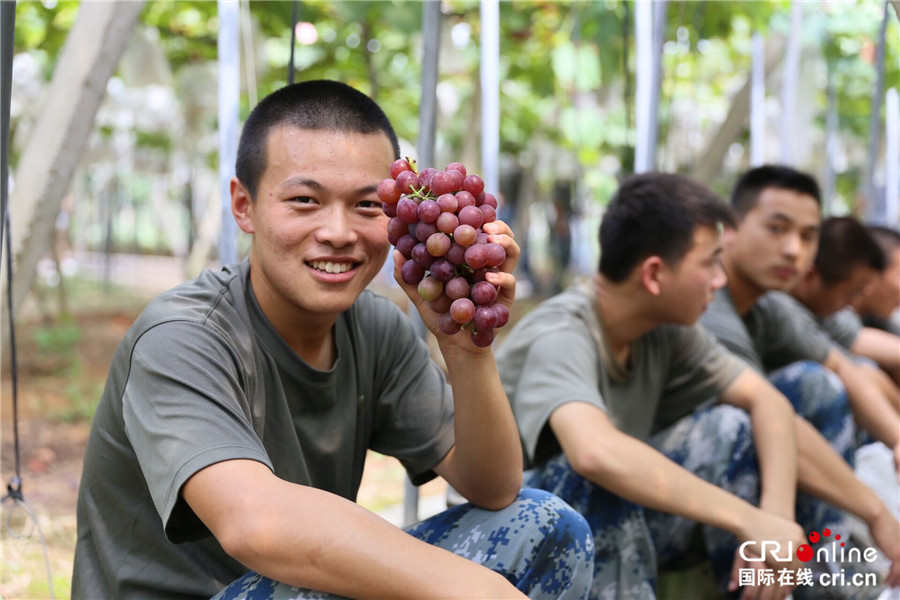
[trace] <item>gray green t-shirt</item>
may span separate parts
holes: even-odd
[[[633,343],[629,367],[624,367],[614,362],[604,340],[592,289],[576,286],[544,302],[522,318],[504,340],[497,357],[500,376],[516,417],[528,467],[541,464],[562,450],[548,425],[548,419],[554,410],[568,402],[584,402],[602,409],[620,431],[645,441],[656,427],[674,422],[717,395],[741,372],[745,365],[727,352],[699,326],[661,326]]]
[[[805,307],[785,293],[773,291],[765,293],[745,316],[738,315],[727,286],[716,292],[714,300],[701,317],[701,324],[720,341],[727,349],[741,358],[759,372],[764,373],[800,360],[807,360],[822,363],[834,344]]]
[[[847,307],[823,319],[818,319],[822,326],[831,338],[847,350],[851,349],[857,337],[864,326],[862,320],[853,308]]]
[[[330,371],[313,370],[294,353],[262,314],[249,286],[249,262],[209,272],[155,299],[135,322],[117,349],[94,421],[86,453],[77,509],[78,527],[72,598],[207,598],[248,570],[227,554],[180,496],[180,488],[194,473],[214,463],[232,459],[251,459],[267,465],[278,477],[297,484],[315,487],[355,500],[368,448],[398,458],[418,485],[434,477],[432,469],[454,445],[452,395],[444,377],[406,317],[392,302],[367,291],[335,323],[336,361]]]

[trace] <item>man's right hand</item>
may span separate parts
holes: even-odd
[[[740,548],[736,556],[729,585],[730,590],[738,589],[740,568],[760,568],[764,565],[776,572],[783,569],[788,569],[796,572],[803,564],[796,556],[797,548],[806,542],[804,532],[801,526],[793,521],[755,508],[750,519],[745,522],[739,533],[738,538],[742,544],[749,542],[743,549],[743,555],[752,559],[762,559],[762,561],[745,560],[741,555]],[[791,592],[792,586],[781,586],[777,585],[757,587],[746,586],[741,596],[742,600],[754,599],[779,600],[787,596]],[[762,541],[770,542],[763,548]]]

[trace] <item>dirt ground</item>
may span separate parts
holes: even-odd
[[[17,325],[19,458],[24,504],[5,498],[0,515],[0,599],[69,598],[76,531],[75,504],[94,403],[99,399],[113,351],[146,300],[139,298],[105,298],[106,302],[82,301],[80,294],[72,294],[73,317],[68,322],[48,321],[37,310],[23,323]],[[372,453],[368,458],[358,501],[396,523],[400,520],[405,474],[396,460]],[[16,472],[16,461],[9,344],[4,339],[2,354],[3,368],[0,389],[0,477],[5,497]],[[425,512],[442,501],[446,487],[441,481],[433,481],[419,490]]]

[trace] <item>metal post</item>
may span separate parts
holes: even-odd
[[[480,5],[481,23],[481,65],[480,69],[482,102],[482,135],[481,140],[483,177],[486,190],[499,190],[499,140],[500,120],[499,97],[499,2],[495,0],[482,0]]]
[[[219,261],[222,265],[237,261],[236,240],[237,227],[231,212],[230,180],[233,173],[237,150],[239,101],[239,5],[237,0],[218,0],[219,25],[218,44],[218,114],[220,205],[221,217],[219,243]]]
[[[422,88],[419,115],[420,130],[417,142],[418,168],[437,167],[434,163],[437,107],[436,90],[438,78],[441,19],[440,2],[424,2],[422,6],[423,10],[423,40],[424,40],[421,84]],[[403,523],[407,526],[418,521],[418,511],[419,489],[406,477],[404,483]],[[427,335],[427,330],[419,314],[410,301],[408,312],[419,335],[423,336]]]
[[[0,2],[0,248],[3,248],[4,233],[5,229],[3,225],[8,205],[8,179],[9,157],[8,153],[10,129],[9,124],[10,114],[12,67],[14,48],[14,38],[16,7],[16,2]]]
[[[636,134],[634,168],[634,173],[641,173],[652,169],[653,162],[649,140],[650,125],[652,109],[653,65],[653,3],[646,0],[635,1],[635,34],[636,56],[635,122]]]
[[[765,108],[765,41],[761,34],[755,32],[752,38],[751,98],[750,107],[750,163],[751,167],[759,166],[765,163],[766,121]]]
[[[788,165],[793,164],[792,150],[794,109],[796,98],[796,84],[798,76],[800,52],[800,36],[802,25],[802,6],[800,2],[792,1],[791,32],[788,41],[787,51],[783,73],[783,82],[781,100],[781,134],[780,163]]]
[[[866,213],[870,221],[881,221],[884,217],[884,204],[879,201],[874,179],[875,169],[880,143],[880,117],[881,103],[884,86],[884,65],[886,34],[886,29],[889,16],[888,1],[884,1],[884,15],[881,25],[878,45],[876,51],[875,67],[876,71],[876,83],[872,98],[872,105],[870,117],[870,142],[864,182],[864,200],[866,204]]]
[[[900,94],[896,88],[892,88],[887,91],[885,103],[886,113],[886,125],[885,130],[886,140],[885,163],[885,216],[886,224],[895,228],[900,226]]]

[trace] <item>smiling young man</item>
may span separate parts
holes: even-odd
[[[723,348],[695,322],[725,280],[719,261],[722,224],[734,222],[728,206],[707,188],[678,175],[654,173],[635,176],[624,182],[608,205],[600,229],[600,270],[590,284],[577,285],[546,301],[522,318],[507,336],[498,355],[501,377],[517,419],[530,472],[525,483],[556,493],[587,518],[595,539],[595,570],[591,598],[653,598],[658,569],[697,559],[692,551],[698,538],[723,587],[737,589],[739,569],[751,567],[736,552],[739,542],[771,540],[799,545],[804,533],[794,520],[797,461],[794,416],[789,404],[766,381]],[[744,597],[777,598],[788,594],[789,588],[746,586]],[[828,444],[814,437],[809,446],[819,448]]]
[[[489,348],[477,348],[467,336],[441,334],[435,314],[398,275],[404,257],[395,252],[395,276],[437,339],[449,375],[445,378],[405,315],[393,303],[366,290],[388,255],[386,219],[375,189],[399,153],[396,135],[382,110],[362,93],[337,82],[313,81],[285,87],[262,100],[244,123],[231,190],[234,219],[252,238],[249,260],[200,276],[151,302],[120,344],[92,427],[78,500],[78,532],[72,594],[75,598],[322,598],[337,597],[584,598],[590,578],[592,543],[584,520],[551,494],[520,489],[522,459],[515,424]],[[368,449],[398,458],[417,485],[440,475],[471,501],[402,531],[354,503]],[[512,303],[518,249],[507,226],[500,221],[483,226],[490,239],[503,245],[509,258],[499,271],[486,277],[500,289],[500,302]]]
[[[900,427],[897,412],[880,389],[815,326],[802,326],[794,309],[796,301],[787,293],[812,266],[817,252],[821,225],[819,188],[813,177],[787,167],[767,165],[747,171],[739,180],[732,194],[732,205],[738,214],[738,227],[726,229],[722,260],[729,283],[719,291],[700,321],[725,346],[763,374],[791,401],[798,414],[811,422],[847,462],[824,468],[815,464],[823,455],[811,452],[801,440],[799,478],[802,489],[862,519],[890,561],[895,561],[889,579],[895,582],[900,574],[900,526],[869,488],[847,473],[847,464],[852,464],[856,443],[855,423],[892,448],[897,448]],[[848,531],[842,513],[829,506],[802,496],[800,523]]]

